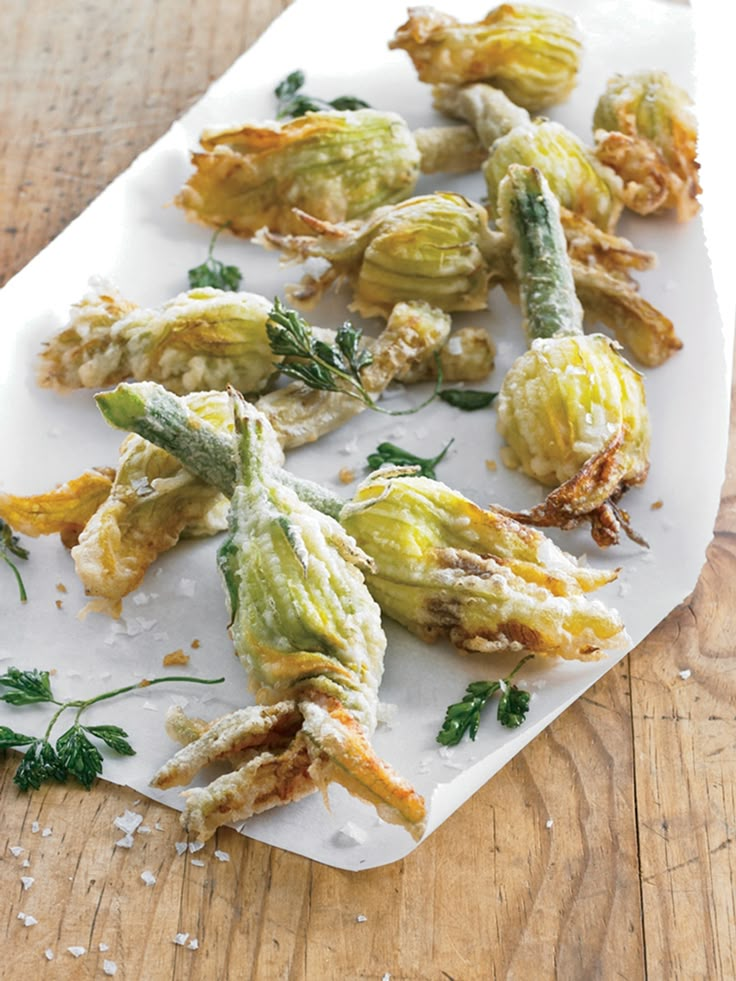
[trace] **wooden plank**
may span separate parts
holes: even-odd
[[[736,747],[736,651],[734,647],[734,611],[736,607],[736,453],[732,439],[716,533],[696,589],[632,655],[633,716],[636,748],[636,790],[641,856],[641,873],[647,960],[652,978],[736,978]],[[732,413],[732,434],[736,416]]]

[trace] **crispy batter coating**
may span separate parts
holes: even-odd
[[[674,83],[665,71],[648,70],[611,77],[595,109],[593,124],[598,159],[617,173],[624,182],[623,199],[629,208],[643,215],[674,209],[678,220],[687,221],[697,213],[700,189],[697,156],[697,128],[689,95]]]
[[[479,22],[464,24],[452,16],[426,6],[410,8],[408,20],[399,28],[389,43],[389,48],[406,50],[413,62],[419,77],[424,82],[462,84],[473,82],[489,82],[502,90],[517,104],[534,112],[565,100],[575,85],[581,54],[581,41],[575,21],[564,14],[547,8],[518,4],[502,4],[492,10]]]
[[[179,394],[234,385],[247,392],[263,391],[274,374],[273,359],[265,328],[272,303],[257,294],[228,292],[209,288],[199,288],[179,295],[157,309],[143,309],[106,293],[91,293],[72,309],[70,323],[47,344],[40,357],[39,384],[64,392],[79,388],[102,388],[130,378],[157,381]]]
[[[366,574],[370,589],[384,611],[427,642],[447,637],[461,652],[529,651],[541,655],[588,660],[599,658],[606,649],[618,647],[626,639],[619,616],[599,602],[588,600],[584,594],[612,580],[616,574],[581,566],[538,531],[521,525],[496,508],[482,509],[442,483],[396,471],[379,470],[362,483],[340,521],[374,560],[374,569]]]

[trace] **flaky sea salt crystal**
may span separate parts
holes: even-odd
[[[141,592],[137,592],[132,596],[132,601],[135,605],[140,606],[148,604],[150,600],[149,594]]]
[[[142,708],[149,711],[158,711],[158,707],[154,704],[149,701],[143,701]]]
[[[188,949],[192,950],[196,950],[200,947],[197,938],[192,938],[187,945]]]
[[[358,914],[355,918],[356,922],[361,923],[367,922],[368,917],[363,914]]]
[[[188,844],[188,848],[190,853],[194,853],[199,851],[204,848],[204,842],[198,841],[193,841]]]
[[[23,913],[25,914],[19,914],[19,918],[22,918],[25,926],[30,927],[37,924],[38,920],[32,915]]]
[[[151,832],[151,828],[147,826],[143,825],[141,825],[137,830],[138,835],[139,834],[150,834]]]
[[[678,672],[680,679],[686,680],[690,678],[692,673],[690,669],[683,669]]]
[[[189,937],[189,933],[177,933],[173,939],[173,943],[181,946],[185,945]]]
[[[155,876],[152,872],[148,870],[144,870],[141,874],[140,878],[142,879],[147,886],[154,886],[157,880]]]
[[[47,948],[44,953],[45,958],[49,961],[53,960],[54,958],[54,953],[52,949],[51,948]]]
[[[25,849],[20,846],[9,846],[9,850],[14,857],[18,857],[24,853]]]
[[[176,851],[179,856],[183,855],[188,850],[188,846],[187,842],[175,842],[175,846]]]
[[[548,830],[552,828],[554,823],[553,819],[549,818],[546,822],[545,826]]]
[[[392,728],[398,716],[398,706],[394,703],[387,703],[379,702],[377,710],[377,723],[388,728]]]
[[[105,943],[101,942],[100,944],[99,942],[98,948],[99,952],[106,952],[109,950],[109,946]]]
[[[123,815],[116,816],[113,823],[115,827],[127,834],[132,834],[141,824],[143,820],[143,815],[133,811],[126,809]]]
[[[354,845],[357,844],[363,844],[368,838],[367,832],[352,821],[347,821],[338,831],[336,836],[339,843]]]
[[[66,949],[71,954],[76,958],[80,957],[86,953],[86,948],[82,946],[71,946]]]
[[[220,862],[230,862],[230,856],[227,852],[219,850],[215,850],[214,855]]]
[[[117,966],[116,962],[107,959],[103,961],[103,971],[106,976],[114,976],[117,971]]]
[[[32,876],[21,876],[21,882],[23,886],[23,890],[26,891],[32,886],[35,880]]]
[[[198,859],[192,859],[190,864],[196,867],[204,867],[206,863],[202,860]]]
[[[38,833],[40,829],[40,825],[38,821],[33,821],[31,827],[31,833]]]
[[[118,847],[125,848],[129,849],[133,847],[134,839],[133,834],[127,833],[123,838],[116,841],[115,844]]]
[[[180,578],[177,589],[177,595],[187,598],[191,598],[195,595],[196,587],[196,580],[185,578]]]
[[[41,833],[42,837],[46,838],[52,835],[53,831],[53,829],[49,827],[47,827],[43,829]]]

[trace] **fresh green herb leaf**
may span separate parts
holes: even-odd
[[[76,723],[59,737],[56,743],[56,751],[61,766],[89,791],[96,777],[101,774],[103,765],[103,758],[96,746],[90,741],[80,724]]]
[[[530,698],[529,693],[512,684],[512,680],[524,663],[535,655],[530,654],[522,658],[508,676],[501,680],[473,682],[469,685],[461,702],[455,703],[448,707],[442,727],[436,738],[439,743],[448,746],[457,745],[467,733],[471,740],[475,740],[480,724],[481,711],[491,697],[498,692],[502,692],[497,714],[498,722],[509,728],[515,728],[522,724],[528,711]]]
[[[18,733],[3,724],[0,728],[0,750],[32,744],[36,739],[33,737]]]
[[[497,396],[498,392],[488,392],[476,390],[462,389],[446,389],[438,392],[438,397],[453,407],[466,411],[475,411],[489,406]]]
[[[25,753],[15,773],[14,782],[21,790],[37,789],[46,781],[55,780],[59,782],[65,782],[67,774],[53,746],[45,739],[34,739]]]
[[[229,291],[238,291],[243,277],[241,271],[235,265],[224,265],[221,261],[214,258],[213,254],[215,243],[219,234],[222,229],[218,229],[213,235],[210,242],[207,259],[199,266],[193,268],[188,271],[189,284],[191,289],[209,287]]]
[[[374,400],[363,384],[361,373],[373,360],[371,352],[361,345],[362,331],[349,323],[344,323],[338,330],[332,345],[314,337],[311,326],[295,311],[286,309],[277,297],[265,327],[272,353],[286,359],[296,358],[300,361],[283,360],[276,365],[283,375],[300,380],[312,389],[331,392],[338,392],[361,401],[366,407],[388,415],[405,415],[417,412],[435,398],[441,382],[440,375],[433,394],[421,404],[410,409],[394,411],[384,409]]]
[[[27,602],[27,593],[20,573],[16,565],[10,557],[11,555],[24,560],[28,559],[29,551],[21,545],[18,536],[13,534],[11,527],[0,517],[0,556],[10,568],[14,575],[17,583],[21,602]]]
[[[120,727],[113,725],[102,725],[98,726],[85,726],[85,731],[101,740],[110,748],[120,755],[136,755],[136,752],[128,741],[128,733]]]
[[[419,475],[432,479],[436,479],[435,466],[443,459],[454,440],[450,440],[435,458],[422,458],[389,442],[384,442],[378,445],[377,449],[366,458],[370,468],[377,469],[387,463],[397,466],[415,466],[419,468]]]
[[[36,670],[22,671],[11,667],[5,676],[0,677],[0,683],[11,690],[0,697],[9,704],[18,706],[38,702],[53,702],[58,707],[51,718],[42,738],[17,733],[6,726],[0,726],[0,750],[12,747],[28,747],[13,779],[21,790],[38,789],[43,782],[50,780],[64,782],[70,773],[87,789],[102,771],[103,756],[88,736],[94,736],[120,755],[135,755],[135,751],[128,741],[128,734],[117,725],[83,726],[79,717],[92,705],[135,690],[166,683],[183,682],[211,685],[222,683],[224,678],[204,679],[188,676],[173,676],[148,679],[87,698],[58,701],[52,696],[48,672]],[[72,708],[77,710],[71,727],[58,738],[55,748],[50,741],[51,733],[58,719],[66,710]]]
[[[11,690],[0,695],[0,700],[13,705],[25,705],[40,702],[53,702],[54,698],[50,684],[48,672],[35,670],[23,671],[15,667],[10,667],[6,674],[0,677],[0,685]]]
[[[370,108],[368,103],[354,96],[344,95],[328,101],[299,92],[305,82],[305,76],[302,71],[298,70],[291,73],[276,86],[274,93],[278,102],[276,119],[301,116],[309,112],[338,110],[343,111],[364,108]]]

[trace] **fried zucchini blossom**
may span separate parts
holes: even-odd
[[[697,214],[699,187],[697,154],[697,129],[689,95],[672,81],[667,72],[649,70],[611,77],[595,109],[593,123],[598,159],[617,173],[624,183],[623,195],[627,207],[642,215],[675,209],[678,220],[685,221]]]
[[[229,533],[217,557],[229,603],[232,640],[260,705],[229,713],[202,730],[201,720],[190,721],[176,709],[169,720],[169,733],[187,743],[152,779],[153,786],[164,788],[188,784],[202,768],[214,762],[227,761],[231,768],[206,786],[184,791],[183,827],[200,840],[207,840],[219,826],[305,796],[334,782],[375,807],[382,818],[405,827],[417,841],[423,833],[426,817],[425,801],[374,752],[369,741],[376,724],[378,693],[386,644],[379,609],[366,587],[361,570],[371,563],[336,520],[314,510],[279,480],[273,452],[279,444],[265,417],[238,396],[233,397],[236,480],[230,508]]]
[[[130,378],[157,381],[178,394],[233,385],[248,393],[263,391],[276,373],[265,327],[272,303],[258,294],[199,288],[180,294],[157,309],[143,308],[121,298],[115,290],[102,286],[94,289],[72,308],[69,324],[47,343],[40,357],[38,384],[63,392],[79,388],[103,388]]]
[[[499,508],[483,510],[440,482],[417,477],[412,467],[377,471],[362,484],[351,501],[347,503],[319,486],[279,470],[278,479],[318,510],[337,518],[372,561],[365,580],[384,611],[425,641],[447,638],[461,651],[525,650],[567,658],[592,659],[626,641],[619,615],[584,595],[615,579],[617,573],[587,568],[557,548],[543,533],[512,520]],[[192,425],[185,401],[155,386],[125,385],[107,398],[105,414],[142,432],[172,453],[201,479],[215,482],[226,497],[233,493],[235,478],[231,433],[201,420]],[[129,400],[139,402],[127,412],[122,407]]]
[[[617,543],[622,528],[632,539],[644,545],[618,502],[625,489],[644,482],[649,468],[650,427],[642,376],[621,356],[615,343],[601,334],[582,336],[582,309],[576,295],[556,200],[540,171],[515,164],[500,186],[500,221],[513,243],[523,316],[531,349],[516,360],[505,378],[497,400],[499,431],[508,445],[504,460],[547,486],[557,486],[540,505],[527,512],[509,512],[519,520],[543,526],[575,527],[585,520],[591,522],[593,538],[601,547]]]
[[[311,112],[289,121],[255,123],[222,130],[205,130],[201,137],[202,150],[191,154],[194,171],[174,201],[191,220],[216,228],[227,227],[233,234],[250,239],[262,226],[280,234],[305,230],[292,210],[298,208],[327,221],[344,221],[367,216],[377,208],[402,200],[412,195],[420,172],[462,172],[477,169],[485,154],[472,129],[466,126],[429,128],[412,133],[403,119],[395,113],[363,109],[338,112]]]
[[[330,267],[317,278],[306,276],[299,285],[287,291],[293,302],[306,306],[315,303],[332,283],[346,280],[354,292],[351,308],[364,316],[386,316],[398,301],[423,300],[446,312],[486,309],[489,283],[492,277],[506,268],[505,247],[502,237],[491,232],[488,227],[488,215],[483,207],[454,192],[434,192],[379,210],[366,221],[336,224],[321,221],[301,212],[299,216],[316,235],[282,236],[263,231],[257,238],[264,246],[280,249],[287,260],[303,261],[311,257],[325,258]]]
[[[406,50],[412,60],[422,82],[462,84],[481,81],[490,83],[505,92],[512,101],[534,112],[565,100],[575,86],[582,49],[579,31],[573,19],[558,11],[530,5],[506,3],[494,8],[479,22],[463,24],[452,16],[426,6],[410,8],[408,21],[398,28],[388,48]]]

